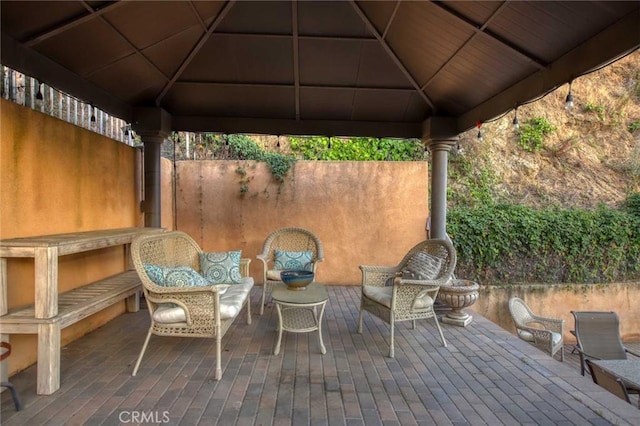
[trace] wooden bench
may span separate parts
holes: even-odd
[[[130,245],[134,238],[145,233],[162,231],[156,228],[124,228],[116,229],[0,240],[0,281],[2,285],[0,303],[0,326],[2,334],[38,334],[37,375],[37,393],[46,395],[55,392],[60,387],[60,364],[61,330],[124,299],[129,313],[139,311],[139,295],[142,288],[140,280],[130,262]],[[58,294],[58,256],[100,249],[118,245],[125,245],[125,271],[89,284]],[[6,264],[9,257],[33,257],[35,261],[35,304],[28,306],[7,310],[7,285]]]

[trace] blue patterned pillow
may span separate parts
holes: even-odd
[[[149,277],[154,283],[160,286],[169,287],[209,286],[210,284],[205,278],[192,268],[187,266],[167,267],[149,264],[144,264],[143,266]]]
[[[229,251],[227,252],[204,252],[200,254],[200,266],[201,272],[207,281],[213,284],[236,284],[242,282],[242,277],[240,273],[240,267],[241,251]]]
[[[274,253],[274,265],[276,270],[302,270],[313,271],[312,260],[313,253],[310,251],[305,251],[299,252],[275,250]]]

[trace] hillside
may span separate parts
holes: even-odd
[[[514,111],[493,122],[485,123],[481,126],[483,139],[478,141],[476,128],[461,135],[459,150],[454,150],[451,157],[450,197],[453,203],[469,201],[469,197],[488,190],[493,199],[541,207],[553,205],[591,209],[601,203],[610,206],[618,206],[630,193],[640,191],[640,87],[640,50],[600,70],[573,80],[574,109],[566,110],[564,105],[569,86],[564,85],[541,99],[518,108],[517,115],[521,125],[531,118],[543,117],[557,129],[544,138],[544,147],[537,153],[526,152],[518,145],[518,135],[513,128]]]

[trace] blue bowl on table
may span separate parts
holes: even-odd
[[[285,270],[281,272],[281,279],[287,286],[288,290],[305,290],[307,285],[311,283],[314,279],[314,272],[305,270]]]

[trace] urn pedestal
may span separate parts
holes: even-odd
[[[473,281],[461,279],[453,279],[446,285],[441,286],[437,298],[441,302],[453,308],[440,319],[443,323],[465,327],[472,322],[472,316],[462,310],[475,303],[478,297],[479,285]]]

